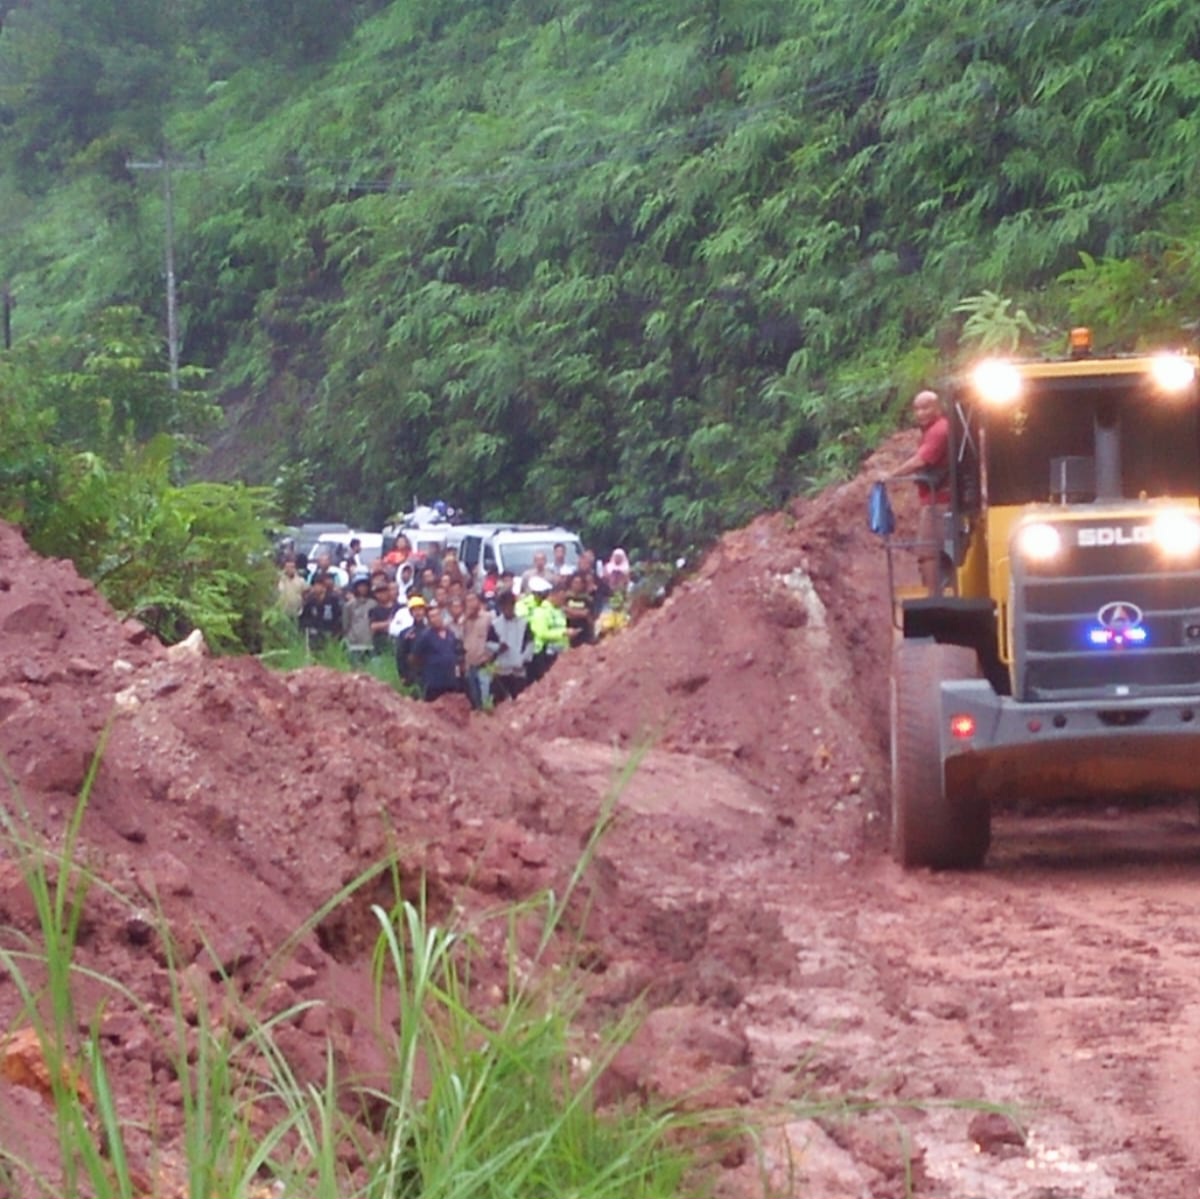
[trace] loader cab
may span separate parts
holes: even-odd
[[[1047,504],[1109,503],[1195,495],[1200,481],[1200,406],[1197,402],[1197,359],[1181,355],[1013,364],[983,363],[954,390],[958,473],[956,497],[960,510],[969,515],[986,508]]]
[[[1042,686],[1026,603],[1066,605],[1067,577],[1098,579],[1159,570],[1158,558],[1147,542],[1140,550],[1122,545],[1123,539],[1158,537],[1156,529],[1169,515],[1190,517],[1176,528],[1193,531],[1200,492],[1200,360],[1188,355],[1170,354],[1096,358],[1087,353],[1066,359],[1017,362],[985,361],[963,376],[947,392],[952,425],[952,500],[946,549],[955,569],[952,599],[901,603],[904,636],[926,636],[976,649],[983,671],[999,692],[1019,695]],[[1091,603],[1089,588],[1078,597],[1079,604]],[[1045,597],[1035,599],[1036,586],[1044,586]]]

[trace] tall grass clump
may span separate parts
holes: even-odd
[[[604,1114],[597,1112],[595,1085],[605,1063],[628,1028],[595,1052],[598,1060],[583,1063],[572,1051],[570,1001],[535,986],[520,986],[483,1020],[468,1007],[454,953],[460,942],[454,934],[428,926],[412,903],[389,915],[377,910],[383,930],[373,963],[378,994],[392,981],[401,1001],[395,1071],[387,1094],[382,1153],[375,1164],[367,1193],[374,1199],[478,1199],[516,1196],[647,1197],[675,1195],[684,1173],[685,1157],[666,1147],[674,1116],[640,1109]],[[417,1087],[422,1063],[430,1080],[427,1094]]]
[[[20,803],[19,792],[6,767],[0,769],[14,799],[12,806],[0,802],[0,831],[18,864],[37,917],[41,945],[24,937],[0,945],[0,966],[18,989],[22,1022],[32,1029],[43,1061],[53,1109],[61,1178],[37,1180],[30,1163],[19,1160],[7,1146],[0,1146],[0,1176],[15,1180],[18,1176],[43,1185],[44,1193],[74,1196],[88,1192],[100,1199],[131,1199],[134,1191],[112,1089],[99,1048],[99,1036],[94,1024],[90,1036],[78,1037],[72,982],[75,954],[86,895],[93,884],[87,870],[75,860],[84,813],[107,736],[107,729],[86,774],[79,798],[66,827],[62,849],[55,854],[37,840]]]
[[[693,1161],[684,1143],[695,1144],[696,1118],[636,1105],[601,1108],[596,1089],[606,1067],[636,1027],[632,1017],[584,1044],[577,1031],[580,997],[568,971],[549,967],[547,951],[562,928],[565,912],[606,829],[623,774],[605,805],[561,896],[549,892],[489,916],[505,922],[507,953],[503,985],[484,1009],[477,1008],[469,981],[480,949],[468,930],[432,924],[424,904],[401,899],[390,908],[371,906],[380,930],[370,959],[378,1025],[392,1028],[387,1083],[361,1092],[372,1112],[370,1142],[362,1156],[353,1193],[367,1199],[662,1199],[678,1195]],[[326,1088],[287,1086],[280,1096],[290,1106],[292,1129],[301,1133],[304,1182],[284,1176],[288,1190],[322,1199],[346,1199],[347,1181],[336,1166],[339,1138],[331,1066]],[[521,955],[519,931],[531,927],[536,934],[531,957]]]
[[[380,872],[392,872],[394,901],[371,908],[380,931],[368,962],[375,1001],[375,1031],[387,1068],[369,1083],[344,1077],[330,1036],[323,1077],[302,1079],[279,1047],[278,1032],[317,1000],[266,1017],[253,1009],[239,984],[226,977],[214,1003],[179,956],[163,912],[153,918],[169,971],[172,1020],[166,1021],[116,979],[100,976],[77,959],[85,900],[93,887],[118,894],[78,863],[83,817],[99,760],[97,754],[59,848],[52,851],[33,831],[33,821],[0,804],[4,849],[19,863],[36,911],[39,936],[21,938],[13,929],[0,930],[0,966],[16,983],[21,1008],[0,1038],[20,1023],[32,1028],[47,1068],[59,1151],[56,1166],[41,1174],[0,1136],[0,1191],[30,1199],[89,1195],[99,1199],[150,1199],[182,1193],[201,1199],[257,1199],[274,1192],[298,1199],[652,1199],[678,1195],[692,1160],[680,1140],[686,1117],[636,1106],[601,1107],[595,1090],[605,1067],[633,1029],[632,1020],[585,1044],[576,1030],[580,999],[567,971],[548,968],[547,952],[608,816],[602,818],[562,897],[548,896],[486,916],[505,925],[508,961],[500,963],[505,983],[480,1005],[469,983],[481,949],[465,926],[440,927],[421,905],[403,900],[394,862],[380,862],[332,896],[275,955],[259,981],[269,984],[297,943]],[[143,1016],[180,1086],[183,1131],[167,1138],[146,1127],[160,1154],[151,1163],[131,1161],[118,1089],[105,1066],[100,1028],[103,1006],[80,1021],[72,985],[84,974]],[[532,959],[520,955],[517,933],[532,920],[540,926]]]

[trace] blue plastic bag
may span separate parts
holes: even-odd
[[[869,513],[869,526],[872,532],[881,536],[890,536],[895,530],[895,518],[886,485],[883,481],[876,481],[871,488],[868,507]]]

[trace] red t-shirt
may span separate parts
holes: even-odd
[[[940,484],[935,494],[930,483],[919,481],[917,485],[919,502],[923,505],[950,503],[949,478],[949,422],[945,416],[938,416],[922,433],[916,454]]]

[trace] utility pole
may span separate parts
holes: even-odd
[[[179,340],[174,247],[174,218],[170,158],[164,154],[162,175],[164,187],[165,215],[165,256],[166,278],[167,330],[168,341],[170,390],[176,394],[179,389]]]
[[[157,171],[162,172],[165,213],[165,255],[167,334],[169,362],[169,389],[175,394],[179,389],[179,343],[174,234],[174,205],[171,173],[172,165],[179,166],[183,164],[172,164],[169,153],[165,150],[163,156],[155,161],[131,161],[127,163],[130,170]]]

